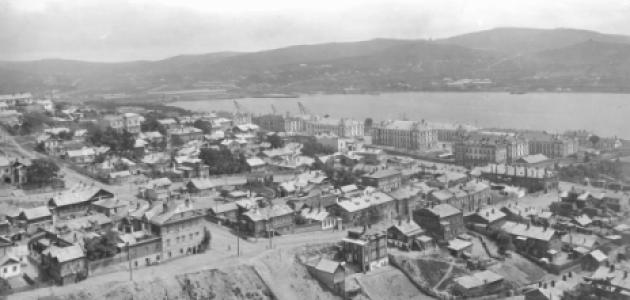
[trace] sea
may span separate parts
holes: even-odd
[[[561,133],[567,130],[585,129],[603,137],[617,137],[630,140],[630,94],[584,93],[539,93],[513,94],[497,92],[474,92],[470,93],[450,92],[414,92],[408,93],[357,94],[327,95],[329,94],[303,95],[297,98],[245,98],[225,100],[201,100],[172,102],[171,105],[194,111],[236,111],[234,100],[238,103],[242,110],[256,114],[272,113],[272,105],[278,113],[299,114],[298,103],[302,103],[310,113],[340,118],[341,117],[361,119],[370,118],[376,121],[397,119],[424,120],[433,122],[465,124],[483,128],[505,128],[543,130],[553,133]]]

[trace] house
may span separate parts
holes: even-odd
[[[344,295],[345,291],[345,270],[344,263],[330,260],[323,258],[315,264],[307,264],[306,266],[308,271],[312,276],[334,293],[338,295]]]
[[[388,265],[387,237],[385,234],[368,232],[365,226],[362,232],[348,231],[348,236],[342,239],[342,251],[345,262],[355,264],[362,273],[380,267]]]
[[[242,217],[245,222],[244,227],[245,225],[244,231],[256,237],[271,233],[288,233],[293,231],[294,227],[294,212],[287,204],[277,204],[275,205],[271,205],[261,208],[253,208],[243,214]]]
[[[68,216],[85,214],[92,203],[104,199],[113,198],[114,194],[104,189],[94,186],[88,186],[80,184],[74,188],[64,192],[55,195],[49,200],[48,205],[53,213],[59,217],[68,217]]]
[[[472,248],[472,243],[469,241],[463,239],[457,238],[450,240],[448,242],[447,248],[453,256],[457,257],[461,257],[465,256],[470,257],[470,251]]]
[[[70,150],[66,151],[65,156],[65,157],[73,163],[78,164],[88,164],[93,162],[96,157],[96,153],[94,149],[89,147],[83,147],[83,148],[76,150]]]
[[[120,237],[121,241],[118,246],[121,250],[127,252],[129,256],[127,258],[133,267],[137,268],[141,266],[150,266],[161,262],[162,248],[162,242],[160,237],[141,231],[138,232],[121,234]]]
[[[500,292],[504,287],[502,283],[504,279],[502,276],[487,270],[485,271],[477,272],[471,275],[467,275],[455,278],[455,283],[454,290],[456,293],[465,297],[473,297],[492,294]]]
[[[53,222],[53,218],[51,213],[48,207],[44,206],[41,206],[33,208],[25,209],[19,214],[18,219],[19,224],[22,225],[27,233],[31,234],[35,232],[40,228],[43,229],[47,229],[52,226]]]
[[[400,248],[409,249],[419,249],[423,248],[419,245],[416,245],[417,238],[424,234],[424,230],[412,220],[410,219],[405,221],[401,220],[396,224],[391,226],[387,229],[387,234],[389,242]]]
[[[320,224],[322,230],[326,230],[331,229],[335,227],[337,223],[337,218],[330,214],[325,209],[319,208],[305,208],[300,211],[300,215],[307,224]]]
[[[594,250],[599,247],[601,243],[599,238],[597,235],[589,234],[584,234],[572,232],[568,232],[570,233],[563,235],[560,239],[564,247],[564,248],[573,249],[580,247],[587,250],[585,252]]]
[[[21,275],[21,262],[16,258],[12,256],[5,256],[0,259],[0,278],[6,279],[17,276]]]
[[[56,282],[57,284],[62,285],[76,282],[87,277],[88,273],[87,260],[82,248],[77,244],[73,244],[69,246],[63,247],[52,245],[42,252],[40,269],[44,275]]]
[[[561,249],[561,242],[557,232],[553,229],[545,227],[535,226],[507,221],[501,226],[501,230],[511,235],[515,247],[518,251],[523,252],[538,258],[544,258],[549,256],[549,254],[556,253]]]
[[[594,287],[598,293],[604,299],[628,299],[630,296],[630,278],[628,270],[624,270],[620,268],[615,267],[615,265],[611,265],[608,267],[604,266],[600,267],[589,277],[585,277],[585,281],[590,282],[592,287]]]
[[[122,216],[128,213],[129,207],[129,202],[125,201],[121,201],[120,199],[116,198],[107,198],[100,200],[96,201],[91,204],[91,209],[96,212],[104,215],[108,217]]]
[[[335,205],[331,207],[331,211],[334,215],[342,218],[344,224],[348,224],[359,225],[367,223],[374,223],[382,219],[392,221],[397,217],[396,208],[396,203],[392,197],[382,192],[365,190],[362,194],[352,197],[339,200]]]
[[[219,203],[214,200],[215,204],[207,208],[208,215],[210,219],[220,224],[235,224],[238,220],[238,205],[234,202]]]
[[[166,177],[162,177],[164,178],[159,178],[151,180],[146,184],[143,194],[145,199],[156,201],[167,201],[170,197],[170,189],[172,184],[171,180]]]
[[[456,208],[448,204],[442,204],[427,208],[423,208],[415,211],[413,215],[414,221],[424,229],[432,236],[438,240],[447,241],[454,238],[465,231],[462,212]]]
[[[583,270],[593,271],[609,263],[609,259],[607,255],[600,250],[596,250],[589,253],[582,259],[582,263],[581,264]]]
[[[484,230],[499,229],[505,220],[507,215],[500,210],[492,207],[487,207],[465,217],[465,222],[471,225],[476,228]]]
[[[424,205],[422,191],[420,188],[413,186],[404,186],[399,188],[388,193],[391,197],[395,199],[397,212],[399,216],[410,216],[414,210],[418,209]]]
[[[243,176],[223,176],[225,177],[207,178],[194,178],[189,181],[186,185],[186,187],[190,193],[202,194],[217,190],[218,188],[231,187],[229,188],[245,185],[247,182],[247,178]]]
[[[366,186],[371,186],[384,191],[389,192],[396,189],[400,187],[402,178],[400,171],[389,169],[385,169],[383,170],[379,170],[371,174],[367,174],[362,177],[362,184]]]
[[[250,167],[250,171],[253,172],[263,171],[265,169],[266,163],[266,162],[259,158],[250,158],[246,160],[247,165]]]
[[[198,209],[194,209],[191,202],[185,199],[184,203],[176,203],[172,200],[171,203],[164,202],[160,205],[155,205],[155,211],[150,214],[145,214],[145,222],[151,234],[161,237],[162,245],[162,261],[185,255],[194,254],[201,250],[206,228],[203,221],[204,213]]]

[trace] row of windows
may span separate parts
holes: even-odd
[[[186,239],[186,235],[184,235],[176,237],[176,243],[184,242]],[[194,233],[190,233],[188,236],[189,240],[191,240],[195,237],[193,236],[199,236],[200,234],[200,232],[198,231]],[[170,239],[167,239],[166,241],[166,245],[169,246],[170,246]]]

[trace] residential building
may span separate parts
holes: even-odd
[[[182,127],[180,128],[174,128],[167,130],[167,135],[166,135],[168,143],[173,143],[174,139],[183,144],[193,140],[203,140],[203,130],[193,127]]]
[[[399,188],[401,184],[402,178],[401,172],[396,170],[388,169],[382,169],[384,170],[379,170],[370,174],[362,175],[362,184],[366,186],[371,186],[386,192],[390,192]]]
[[[106,115],[102,116],[99,120],[101,127],[106,128],[111,128],[116,131],[121,132],[124,130],[125,126],[125,121],[122,115]]]
[[[421,150],[419,151],[430,150],[436,148],[438,139],[437,130],[428,125],[425,121],[418,122],[416,121],[389,121],[374,125],[372,128],[372,144],[391,147],[408,150]]]
[[[561,249],[561,242],[558,234],[554,229],[546,227],[535,226],[528,224],[524,224],[507,221],[502,225],[500,229],[512,236],[513,243],[516,249],[523,252],[538,258],[548,258]]]
[[[544,132],[529,131],[522,134],[529,141],[529,154],[542,154],[552,159],[565,157],[575,153],[578,151],[578,138],[573,138],[551,134]]]
[[[361,225],[374,223],[380,220],[393,221],[398,215],[396,209],[396,201],[390,196],[382,192],[366,190],[354,196],[347,198],[341,199],[329,209],[334,215],[342,218],[344,224],[353,225]]]
[[[362,273],[384,266],[388,265],[387,235],[382,233],[375,233],[367,232],[365,226],[363,232],[348,231],[348,236],[342,239],[342,252],[344,256],[344,260],[348,263],[356,265]]]
[[[400,220],[394,225],[390,226],[387,230],[388,239],[390,243],[400,248],[403,248],[408,250],[415,249],[422,249],[422,246],[418,244],[417,239],[420,236],[424,234],[424,230],[410,218],[407,220]]]
[[[454,279],[455,284],[453,289],[456,293],[465,297],[474,297],[493,294],[500,292],[501,290],[505,288],[503,284],[504,278],[500,275],[488,270],[485,271],[477,272],[470,275],[461,276]]]
[[[26,170],[26,161],[21,162],[17,159],[11,161],[8,157],[0,156],[0,184],[8,184],[13,185],[19,187],[27,183]]]
[[[125,130],[133,134],[137,134],[141,132],[141,125],[143,121],[144,123],[144,117],[136,113],[124,113],[123,116],[124,122],[124,126]]]
[[[414,211],[413,218],[416,223],[426,230],[427,233],[438,240],[448,241],[453,239],[460,234],[465,232],[462,212],[456,208],[449,204],[440,204],[432,207],[424,208]]]
[[[205,234],[204,218],[204,213],[198,209],[194,209],[190,201],[187,200],[182,203],[176,203],[173,201],[163,202],[161,211],[150,216],[145,216],[149,232],[154,235],[161,237],[162,245],[162,261],[185,255],[195,254],[201,249],[201,245]]]
[[[276,204],[261,208],[255,207],[242,214],[242,218],[245,222],[244,227],[244,231],[254,236],[265,236],[268,234],[293,232],[295,221],[294,211],[287,204]]]
[[[9,107],[21,106],[25,106],[32,103],[33,101],[33,97],[31,93],[18,93],[14,94],[8,94],[0,95],[0,103],[4,103]]]
[[[322,258],[315,264],[307,264],[306,267],[310,274],[314,277],[321,283],[333,292],[338,295],[344,295],[346,290],[345,287],[345,270],[344,263],[330,260]]]
[[[62,285],[76,282],[88,276],[87,258],[85,257],[83,249],[77,244],[73,244],[69,246],[63,247],[52,245],[43,251],[41,257],[41,263],[40,268],[46,277],[50,278],[58,284]]]
[[[120,237],[124,244],[121,250],[128,253],[129,254],[128,259],[133,267],[136,268],[143,266],[150,266],[161,262],[162,258],[162,241],[160,237],[146,232],[138,232],[134,233],[130,233],[122,234]],[[127,253],[122,253],[125,257]]]
[[[129,210],[129,202],[125,201],[121,201],[120,199],[116,198],[106,198],[93,202],[91,205],[91,209],[96,212],[104,215],[108,217],[122,216],[126,214]]]
[[[23,227],[26,232],[30,234],[36,232],[40,229],[48,229],[52,226],[53,222],[53,218],[51,213],[48,207],[44,206],[39,206],[39,207],[24,209],[21,211],[17,219],[21,227]]]
[[[17,276],[21,275],[22,272],[21,267],[21,262],[16,258],[12,256],[5,256],[0,258],[0,278],[6,279]]]
[[[467,167],[474,166],[485,165],[489,163],[504,163],[508,161],[508,147],[504,140],[497,136],[492,136],[474,134],[454,143],[453,146],[453,151],[456,163]]]
[[[85,214],[90,207],[92,203],[105,199],[114,198],[114,194],[104,189],[94,186],[79,185],[69,190],[55,195],[48,201],[48,206],[55,216],[62,217],[76,216]]]
[[[597,291],[599,296],[601,294],[603,299],[628,299],[630,294],[630,276],[628,276],[628,270],[616,267],[613,263],[609,266],[601,266],[589,277],[585,277],[585,280],[591,284]]]

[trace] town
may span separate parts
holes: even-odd
[[[430,120],[381,120],[372,115],[362,119],[312,113],[307,106],[298,101],[299,114],[253,112],[236,99],[232,111],[194,112],[172,106],[72,100],[49,94],[24,93],[0,95],[0,254],[0,294],[28,299],[74,292],[77,298],[135,298],[97,292],[107,281],[146,282],[146,299],[168,298],[182,290],[183,298],[197,299],[193,281],[207,280],[218,299],[242,295],[259,299],[293,299],[315,292],[325,299],[576,299],[587,294],[599,299],[630,299],[630,142],[578,129],[561,133],[434,122]],[[148,287],[152,277],[184,276],[177,291],[158,286]],[[192,273],[212,269],[240,274],[229,280],[219,274]],[[218,286],[222,279],[233,287]]]

